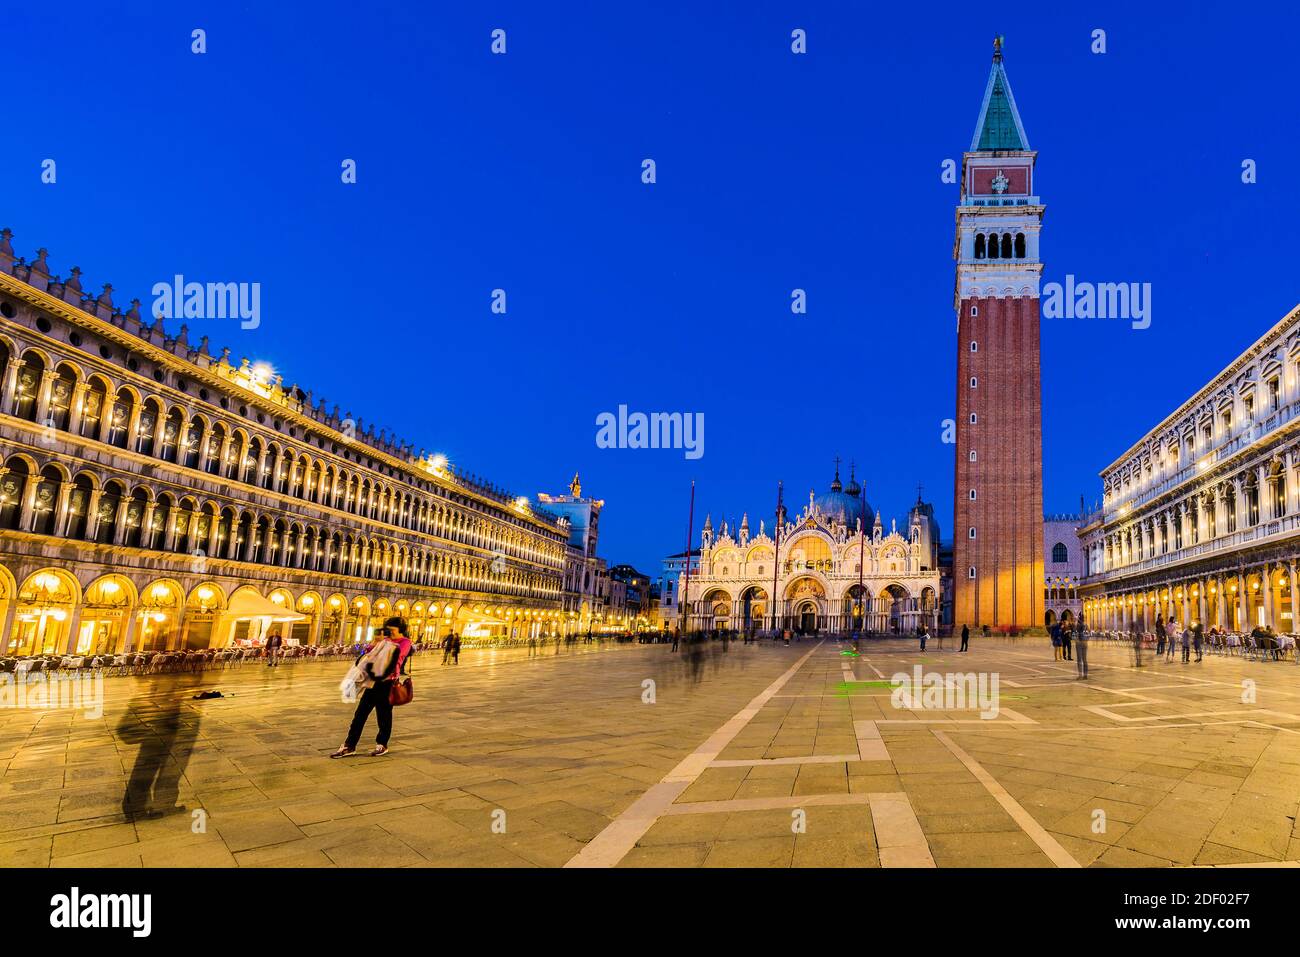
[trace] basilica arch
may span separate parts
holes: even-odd
[[[806,634],[814,634],[828,627],[828,614],[827,589],[824,581],[814,575],[804,575],[791,581],[785,589],[784,617],[789,626]]]
[[[728,592],[722,589],[713,589],[706,593],[702,601],[702,612],[708,628],[727,629],[735,626],[732,621],[734,608],[732,597]]]
[[[752,633],[762,625],[768,612],[769,598],[768,592],[763,586],[751,585],[743,591],[739,600],[738,617],[738,623],[745,632]]]

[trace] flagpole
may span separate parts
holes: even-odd
[[[770,599],[773,613],[773,625],[774,639],[778,637],[779,627],[777,623],[777,586],[779,566],[779,553],[783,506],[783,482],[778,482],[778,500],[776,512],[774,571],[772,595]]]
[[[865,534],[866,530],[865,521],[866,504],[865,493],[865,482],[860,488],[860,498],[862,506],[862,516],[859,521],[860,527],[859,532],[860,544],[858,594],[861,611],[861,622],[858,629],[859,637],[865,629],[866,611],[865,593],[863,583],[865,560]]]
[[[685,622],[684,633],[689,633],[689,592],[691,561],[691,547],[693,536],[693,511],[695,484],[693,479],[691,485],[690,504],[688,516],[688,530],[685,554],[686,568],[684,592],[682,598],[682,603],[685,613]]]

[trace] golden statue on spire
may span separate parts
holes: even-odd
[[[573,479],[569,486],[571,494],[574,498],[581,498],[581,487],[579,475],[576,471]]]

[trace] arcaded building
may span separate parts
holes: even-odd
[[[1298,306],[1102,471],[1103,507],[1081,530],[1088,569],[1083,590],[1085,620],[1093,627],[1127,631],[1133,622],[1148,631],[1158,618],[1245,633],[1263,624],[1283,633],[1296,632],[1295,584],[1300,543],[1300,310]]]
[[[7,229],[0,240],[0,654],[91,653],[218,647],[258,640],[275,630],[306,645],[363,639],[388,615],[408,617],[413,637],[436,640],[450,630],[466,635],[549,634],[559,629],[567,531],[556,517],[354,418],[248,360],[210,351],[207,336],[191,344],[186,327],[142,317],[137,300],[124,313],[114,304],[110,285],[97,295],[84,294],[76,268],[66,280],[50,274],[45,249],[30,263],[15,259]]]

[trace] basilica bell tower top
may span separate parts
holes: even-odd
[[[1035,160],[1006,74],[1000,37],[994,40],[993,60],[970,148],[964,155],[954,248],[958,362],[954,534],[955,623],[1004,629],[1042,627],[1044,602],[1039,295],[1042,266],[1039,240],[1044,211],[1034,181]]]

